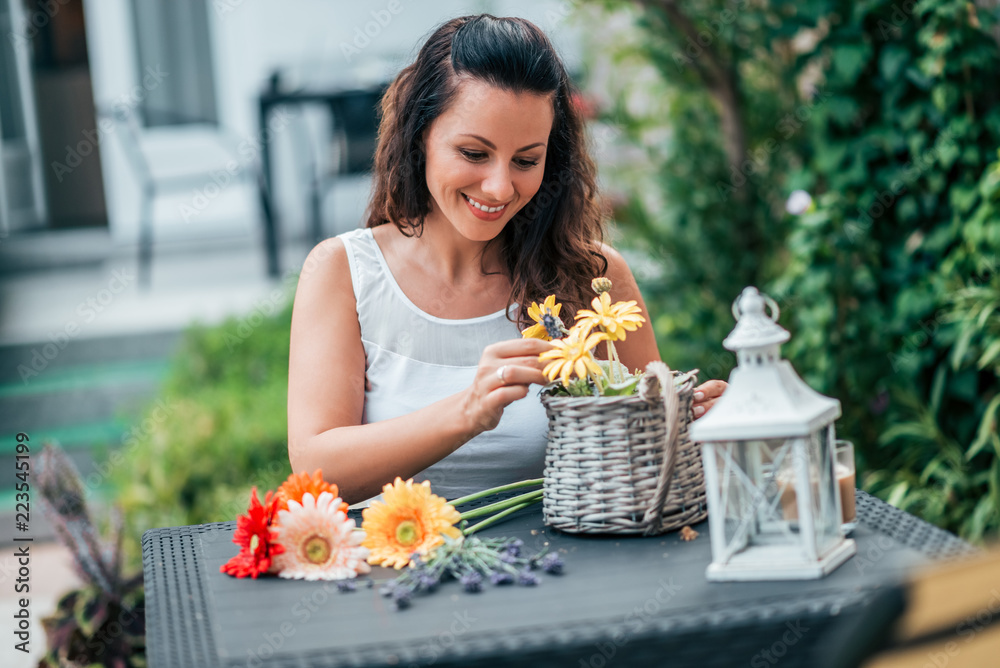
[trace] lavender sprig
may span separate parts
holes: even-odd
[[[564,563],[559,555],[545,550],[533,555],[523,554],[524,543],[521,539],[497,538],[482,538],[467,535],[459,538],[444,537],[445,542],[430,555],[414,560],[409,568],[381,588],[381,593],[392,600],[398,610],[411,606],[414,595],[434,592],[441,582],[450,579],[456,579],[467,593],[482,592],[487,579],[494,587],[516,583],[523,586],[537,586],[542,580],[533,570],[540,569],[555,576],[563,573]]]

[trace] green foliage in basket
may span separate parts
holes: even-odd
[[[588,377],[571,379],[567,385],[557,382],[550,383],[543,388],[542,392],[553,395],[578,396],[627,396],[636,394],[643,372],[639,370],[631,372],[620,362],[605,360],[597,360],[597,365],[603,372],[594,379]],[[612,364],[615,368],[615,377],[623,379],[612,383]]]
[[[756,284],[777,299],[792,340],[782,350],[812,387],[841,400],[845,411],[837,431],[857,443],[861,486],[933,522],[978,542],[1000,531],[1000,477],[997,283],[1000,249],[996,149],[1000,142],[1000,92],[994,84],[1000,61],[995,13],[963,0],[914,2],[825,0],[734,4],[720,0],[686,2],[605,0],[605,13],[592,19],[590,55],[615,62],[604,120],[648,159],[602,172],[608,183],[625,194],[615,214],[625,241],[653,263],[638,275],[664,358],[695,362],[711,377],[725,377],[734,360],[719,345],[733,324],[728,305],[744,285]],[[785,212],[785,199],[797,188],[811,192],[815,204],[796,216]]]

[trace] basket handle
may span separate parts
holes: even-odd
[[[647,365],[645,378],[649,377],[651,382],[655,377],[655,382],[644,383],[639,392],[649,400],[653,400],[654,385],[659,385],[658,392],[664,404],[665,414],[665,444],[662,463],[652,503],[645,513],[641,522],[645,535],[659,534],[663,526],[662,517],[662,510],[671,488],[677,458],[679,425],[679,394],[674,382],[673,373],[665,363],[654,361]]]

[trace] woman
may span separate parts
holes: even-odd
[[[324,478],[338,484],[343,498],[352,503],[374,496],[395,477],[429,479],[435,492],[447,498],[542,474],[547,422],[538,397],[524,398],[545,381],[537,355],[551,347],[546,341],[519,338],[529,304],[554,293],[564,305],[563,320],[591,301],[590,279],[602,275],[612,279],[614,300],[636,300],[650,319],[632,274],[620,255],[602,242],[602,216],[597,199],[594,166],[586,151],[583,124],[571,101],[572,89],[563,66],[546,36],[528,20],[482,15],[451,20],[433,32],[414,62],[400,73],[384,95],[372,195],[366,228],[328,239],[312,250],[300,277],[292,317],[288,405],[290,462],[295,472],[322,469]],[[634,331],[617,348],[623,364],[640,369],[659,356],[651,326]],[[721,393],[724,383],[711,381],[697,389],[695,414],[703,414]]]

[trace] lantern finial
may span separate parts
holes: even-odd
[[[777,303],[767,295],[762,295],[753,285],[745,288],[741,294],[734,302],[732,308],[734,316],[737,320],[735,328],[722,343],[727,349],[736,351],[741,349],[758,348],[783,343],[789,340],[790,334],[776,322],[780,313]],[[765,309],[769,306],[772,311],[769,316]]]

